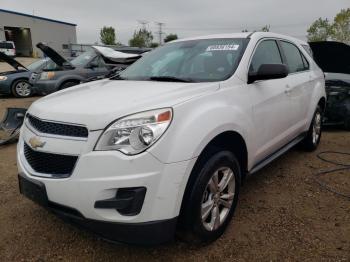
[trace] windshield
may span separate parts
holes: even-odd
[[[27,65],[27,69],[31,71],[44,70],[53,70],[57,68],[57,66],[51,59],[47,58],[36,61],[28,66]]]
[[[77,57],[70,62],[73,66],[86,66],[91,60],[97,56],[96,52],[94,50],[91,50],[87,51]]]
[[[12,43],[8,42],[0,42],[0,49],[14,49],[14,47]]]
[[[177,81],[196,82],[221,81],[227,79],[234,73],[239,63],[248,39],[235,39],[218,39],[194,40],[171,43],[157,49],[147,54],[120,74],[120,79],[133,80]]]

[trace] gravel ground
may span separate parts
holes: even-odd
[[[232,222],[223,237],[211,245],[201,247],[191,246],[178,241],[158,247],[144,248],[107,243],[88,233],[75,228],[65,223],[50,213],[20,195],[18,189],[15,155],[16,151],[15,144],[0,148],[0,261],[139,261],[282,261],[350,261],[350,202],[319,187],[313,180],[313,174],[318,170],[332,166],[317,159],[316,153],[327,150],[350,151],[350,132],[332,129],[324,132],[318,152],[307,153],[294,149],[283,156],[257,174],[249,178],[242,190],[238,207]],[[350,193],[350,174],[348,171],[330,175],[324,178],[329,184],[344,192]],[[16,99],[8,97],[0,97],[0,116],[7,106],[27,107],[37,98],[23,99]],[[332,156],[335,160],[350,163],[350,157]]]

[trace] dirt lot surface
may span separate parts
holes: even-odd
[[[0,148],[0,261],[180,261],[319,261],[350,261],[350,201],[335,195],[319,187],[313,180],[313,175],[317,170],[333,166],[317,159],[316,153],[327,150],[350,151],[350,132],[332,129],[325,131],[318,152],[307,153],[294,149],[248,180],[242,190],[238,207],[232,222],[223,237],[211,245],[202,247],[190,246],[179,241],[158,247],[144,248],[107,243],[90,234],[79,230],[63,222],[50,213],[20,195],[18,191],[16,164],[16,147],[12,145]],[[323,179],[342,192],[350,193],[350,173],[346,171],[330,175]],[[7,106],[27,106],[37,98],[17,99],[6,97],[0,97],[0,116]],[[333,156],[335,160],[350,164],[350,158]]]

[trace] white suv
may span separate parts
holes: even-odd
[[[308,150],[314,150],[320,141],[322,116],[326,100],[324,75],[304,48],[300,40],[278,34],[257,32],[208,36],[175,41],[154,50],[121,73],[109,79],[88,83],[50,95],[33,103],[27,113],[18,144],[18,162],[20,187],[21,193],[58,214],[110,240],[136,244],[156,244],[172,240],[176,230],[183,238],[196,242],[209,242],[218,238],[224,231],[231,219],[237,204],[240,186],[247,176],[253,174],[299,142]]]

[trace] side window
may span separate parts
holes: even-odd
[[[105,64],[103,58],[101,56],[97,56],[90,62],[92,62],[97,64],[99,68],[105,67]]]
[[[276,42],[275,40],[265,40],[260,43],[256,49],[249,68],[249,72],[255,73],[258,72],[259,68],[262,64],[282,64],[282,60],[281,55]]]
[[[282,64],[282,60],[277,44],[275,40],[265,40],[259,44],[253,56],[249,70],[251,72],[257,72],[259,68],[262,64]]]
[[[309,63],[303,54],[301,52],[301,56],[303,61],[304,66],[304,70],[309,70]]]
[[[280,42],[285,55],[287,65],[290,73],[300,72],[306,70],[305,67],[303,59],[299,50],[294,44],[289,43],[289,42],[282,41]]]
[[[102,68],[106,66],[106,65],[102,57],[100,56],[98,56],[98,64],[100,68]]]
[[[313,57],[313,53],[312,50],[309,45],[302,45],[302,46],[311,57]]]

